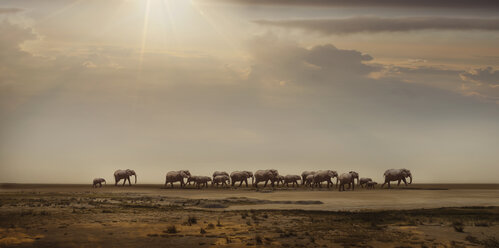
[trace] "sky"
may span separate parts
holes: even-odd
[[[94,177],[102,177],[113,183],[113,172],[118,169],[135,169],[139,183],[163,183],[167,171],[189,169],[192,175],[210,175],[214,171],[255,170],[273,168],[283,174],[300,174],[305,170],[331,169],[341,173],[353,170],[380,183],[387,168],[406,168],[412,171],[414,183],[496,183],[499,171],[499,3],[494,1],[434,0],[406,1],[384,0],[105,0],[1,0],[0,6],[0,183],[90,183]]]

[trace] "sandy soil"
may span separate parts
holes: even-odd
[[[110,186],[94,189],[86,185],[30,185],[2,184],[0,188],[0,247],[159,247],[246,247],[250,246],[285,247],[489,247],[499,247],[499,185],[414,185],[388,190],[358,190],[345,192],[323,189],[290,189],[282,188],[272,191],[268,189],[257,191],[251,188],[231,189],[163,189],[158,185],[147,185],[127,187]]]

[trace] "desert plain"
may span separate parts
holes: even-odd
[[[420,184],[371,190],[356,187],[354,191],[338,192],[336,188],[297,188],[287,187],[255,189],[251,187],[233,188],[165,188],[161,185],[138,185],[119,187],[110,184],[100,188],[93,188],[89,185],[0,184],[0,247],[325,247],[499,247],[499,184]]]

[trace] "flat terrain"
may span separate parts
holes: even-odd
[[[482,184],[470,185],[413,185],[388,189],[366,190],[357,187],[355,191],[339,192],[335,189],[279,188],[275,190],[247,188],[228,189],[216,188],[200,189],[162,189],[160,185],[140,185],[129,187],[107,186],[95,189],[87,185],[41,185],[1,184],[0,189],[0,247],[157,247],[246,247],[251,246],[292,247],[499,247],[499,185]]]

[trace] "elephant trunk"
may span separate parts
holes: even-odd
[[[134,175],[135,179],[135,185],[137,182],[137,175],[136,174]]]
[[[410,181],[409,184],[412,184],[412,175],[408,176],[410,177]]]
[[[252,186],[254,183],[254,178],[256,177],[252,176]]]

